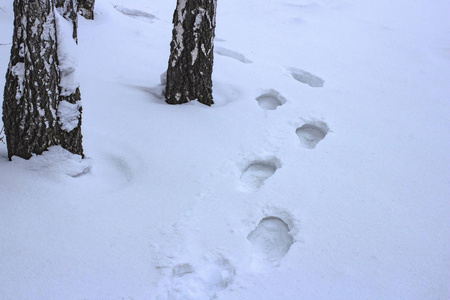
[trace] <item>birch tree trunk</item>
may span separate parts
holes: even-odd
[[[56,39],[55,16],[51,0],[42,1],[16,0],[14,4],[14,11],[15,15],[13,41],[11,52],[11,57],[6,76],[6,83],[4,92],[3,117],[9,159],[14,155],[27,159],[31,157],[33,153],[40,154],[50,146],[59,144],[56,109],[58,104],[59,85],[59,75]]]
[[[172,34],[171,51],[167,74],[167,83],[165,92],[166,102],[170,104],[181,104],[192,100],[196,100],[209,106],[213,104],[212,89],[213,49],[213,45],[215,33],[217,0],[177,0],[177,5],[173,19],[174,28]]]
[[[28,159],[34,154],[40,154],[49,147],[55,145],[61,145],[73,153],[83,155],[83,150],[81,144],[81,117],[80,92],[77,84],[68,89],[67,78],[74,73],[73,67],[60,66],[61,56],[58,49],[62,35],[57,32],[57,19],[69,18],[72,30],[68,39],[75,43],[77,35],[76,30],[77,15],[73,11],[76,0],[57,1],[59,13],[54,11],[54,0],[14,0],[14,6],[15,20],[10,62],[8,67],[4,92],[3,113],[3,119],[9,159],[15,155]],[[67,61],[68,57],[63,57],[63,61]]]

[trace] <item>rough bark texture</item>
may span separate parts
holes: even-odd
[[[94,8],[95,0],[79,0],[79,10],[82,16],[87,19],[93,20],[94,18]]]
[[[17,0],[13,4],[15,13],[13,43],[11,50],[11,57],[6,76],[6,83],[4,92],[3,117],[9,159],[14,155],[29,159],[33,153],[40,154],[50,146],[59,144],[58,130],[56,113],[58,98],[58,86],[59,72],[57,64],[58,60],[56,45],[56,37],[55,18],[52,4],[50,0],[43,1]]]
[[[171,52],[167,74],[167,83],[165,92],[166,102],[170,104],[181,104],[193,100],[197,100],[202,103],[208,105],[213,104],[212,89],[213,49],[213,44],[215,32],[217,0],[177,0],[177,7],[174,14],[173,20],[174,28],[172,33]]]
[[[11,57],[6,76],[3,107],[3,120],[9,158],[16,155],[26,159],[30,158],[33,153],[40,154],[50,146],[59,145],[74,153],[83,155],[81,144],[81,113],[77,128],[70,132],[64,132],[58,118],[58,108],[62,99],[69,101],[77,101],[81,98],[78,88],[73,95],[61,96],[61,72],[59,66],[57,43],[57,31],[53,0],[14,0],[14,11],[15,15],[13,41],[11,52]],[[76,19],[71,19],[74,23],[73,36],[76,40]]]

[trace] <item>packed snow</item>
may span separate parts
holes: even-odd
[[[57,113],[58,119],[61,125],[61,128],[66,131],[69,132],[76,128],[77,128],[79,122],[80,116],[81,101],[76,101],[76,103],[71,103],[67,101],[63,100],[59,104]]]
[[[59,68],[61,80],[60,79],[61,96],[69,96],[75,93],[77,88],[79,87],[79,79],[77,75],[78,61],[78,53],[76,41],[73,37],[73,25],[72,21],[66,19],[55,9],[55,16],[57,35],[57,48]]]
[[[0,299],[230,299],[260,300],[337,299],[450,299],[450,103],[450,2],[445,0],[426,1],[310,0],[226,0],[218,3],[213,81],[214,104],[211,108],[193,101],[179,106],[166,105],[162,96],[172,34],[172,18],[177,0],[96,0],[94,20],[79,19],[77,70],[83,104],[83,141],[85,160],[57,146],[27,161],[15,156],[8,162],[6,145],[0,143]],[[13,29],[12,0],[0,0],[0,70],[7,73]],[[4,86],[4,76],[0,76],[0,86]]]

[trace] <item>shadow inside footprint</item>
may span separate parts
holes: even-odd
[[[293,238],[290,234],[290,228],[281,218],[270,216],[261,220],[258,226],[249,234],[247,238],[251,243],[253,247],[253,266],[257,268],[268,264],[273,266],[277,266],[282,258],[286,255],[293,243]]]
[[[225,48],[217,46],[214,48],[214,52],[219,55],[229,57],[233,59],[237,60],[243,63],[252,63],[252,61],[248,59],[242,54],[238,52]]]
[[[150,13],[143,11],[135,9],[132,9],[117,5],[113,7],[118,11],[127,16],[145,21],[151,23],[153,23],[156,18],[156,16]]]
[[[282,96],[280,94],[278,91],[272,89],[256,98],[256,100],[261,108],[265,109],[266,110],[276,110],[278,106],[280,106],[286,103],[286,99]]]
[[[324,139],[327,134],[329,129],[326,123],[322,122],[317,122],[314,124],[310,124],[308,123],[296,129],[296,133],[300,140],[300,141],[304,147],[310,149],[314,149],[319,142]]]
[[[267,161],[255,161],[250,164],[243,172],[241,176],[241,180],[247,187],[255,189],[263,185],[265,180],[272,176],[280,166],[279,162],[272,160]]]
[[[312,87],[323,87],[324,85],[324,81],[323,79],[303,70],[295,68],[290,68],[288,69],[291,73],[292,77],[296,80],[300,82],[308,85]]]

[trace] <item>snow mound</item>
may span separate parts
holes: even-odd
[[[35,155],[28,160],[23,159],[15,156],[12,159],[17,168],[19,168],[36,173],[37,176],[41,175],[45,177],[53,177],[58,178],[64,174],[73,177],[78,177],[90,172],[91,168],[91,159],[82,159],[80,155],[73,154],[60,146],[52,146],[46,151],[45,151],[40,155]]]

